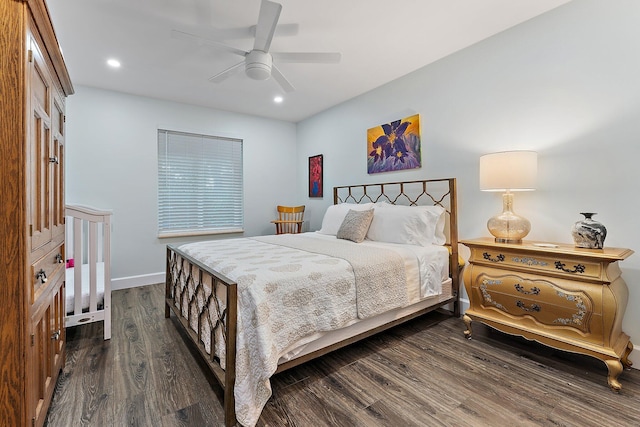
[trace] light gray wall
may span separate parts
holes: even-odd
[[[640,180],[640,24],[640,2],[633,0],[575,0],[561,7],[298,124],[298,192],[306,196],[307,156],[324,154],[325,198],[305,200],[311,230],[319,229],[324,211],[331,202],[331,187],[339,185],[457,176],[459,192],[459,229],[461,238],[487,237],[486,219],[502,210],[500,193],[481,193],[478,187],[478,159],[481,154],[497,151],[520,149],[536,150],[539,154],[539,174],[537,192],[515,194],[515,211],[531,220],[532,230],[528,239],[572,243],[571,225],[581,218],[579,212],[598,212],[597,218],[607,226],[608,234],[605,245],[640,250],[640,229],[634,220],[640,206],[638,195]],[[415,171],[367,175],[366,158],[366,130],[371,127],[415,114],[421,114],[423,167]],[[635,254],[620,264],[631,293],[623,327],[636,343],[640,343],[640,255]],[[631,359],[640,366],[640,352],[634,351]],[[403,59],[390,55],[395,62]]]
[[[243,139],[243,152],[245,216],[245,236],[273,234],[275,230],[270,221],[276,217],[276,204],[297,204],[297,188],[295,184],[296,144],[296,126],[291,123],[238,114],[86,87],[76,86],[76,93],[67,100],[66,178],[66,203],[78,203],[113,210],[112,259],[112,277],[119,279],[164,272],[165,244],[202,238],[157,239],[157,128],[161,128]],[[216,236],[220,238],[240,236],[235,234]]]

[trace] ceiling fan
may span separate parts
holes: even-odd
[[[205,39],[195,35],[172,29],[172,37],[191,41],[204,45],[214,46],[244,57],[244,60],[209,78],[208,80],[215,83],[220,83],[241,70],[243,66],[247,76],[256,80],[266,80],[272,76],[285,92],[291,92],[295,90],[293,86],[280,71],[274,62],[303,63],[340,63],[341,54],[333,52],[270,52],[269,50],[278,22],[282,8],[281,4],[266,0],[262,0],[257,24],[255,28],[255,36],[253,49],[249,51],[238,49],[218,41]]]

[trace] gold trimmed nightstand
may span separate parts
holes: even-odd
[[[466,325],[465,336],[471,338],[471,321],[476,320],[501,331],[526,338],[562,350],[588,355],[602,360],[608,368],[608,384],[612,390],[620,390],[621,386],[617,379],[624,367],[629,368],[632,364],[628,357],[633,349],[629,336],[622,331],[622,322],[628,299],[628,288],[622,277],[618,263],[633,254],[632,250],[623,248],[581,249],[568,244],[551,244],[524,241],[521,245],[496,243],[492,237],[462,241],[471,251],[469,264],[464,271],[464,282],[470,305],[463,317]]]

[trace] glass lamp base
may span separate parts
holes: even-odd
[[[487,223],[487,227],[490,233],[495,237],[495,241],[499,243],[521,243],[523,238],[529,233],[531,226],[530,221],[512,212],[513,197],[511,193],[505,193],[503,196],[503,212],[489,219]]]

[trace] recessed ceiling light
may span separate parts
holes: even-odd
[[[107,64],[111,67],[115,68],[119,68],[121,65],[121,64],[118,60],[114,59],[109,59],[108,61],[107,59]]]
[[[281,96],[276,96],[274,99],[275,104],[276,103],[280,103],[283,102],[283,97]]]

